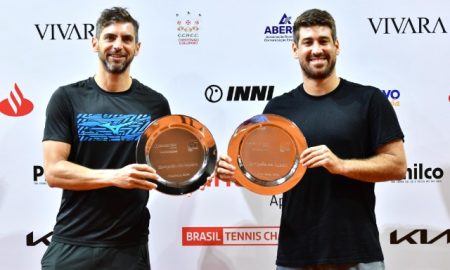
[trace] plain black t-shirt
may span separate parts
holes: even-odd
[[[307,169],[301,181],[292,189],[283,195],[283,200],[277,259],[277,265],[291,267],[319,264],[360,263],[384,260],[379,240],[379,233],[376,225],[374,183],[360,181],[329,173],[324,167]],[[363,159],[373,156],[377,148],[395,139],[403,139],[403,134],[392,106],[379,89],[354,83],[341,79],[337,88],[328,94],[321,96],[312,96],[306,93],[302,85],[295,89],[271,100],[263,112],[281,115],[291,120],[301,129],[309,146],[325,145],[341,159]]]
[[[135,155],[136,144],[145,128],[155,119],[170,114],[170,110],[167,100],[159,93],[133,79],[131,87],[127,91],[116,93],[105,92],[95,82],[93,77],[79,82],[58,88],[53,94],[49,102],[46,113],[46,120],[43,141],[51,140],[69,143],[71,147],[69,161],[94,169],[115,169],[136,162]],[[85,191],[64,190],[52,240],[71,244],[93,246],[110,246],[133,245],[148,242],[148,228],[150,215],[146,206],[149,195],[148,191],[137,189],[122,189],[114,187],[109,187]]]

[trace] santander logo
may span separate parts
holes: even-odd
[[[24,97],[16,82],[14,85],[14,90],[10,92],[9,97],[5,99],[0,102],[0,112],[6,115],[16,117],[23,116],[29,114],[33,110],[34,106],[32,102]]]

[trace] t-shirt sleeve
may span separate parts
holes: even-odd
[[[273,99],[269,101],[266,105],[262,113],[264,114],[268,114],[273,113],[274,109],[274,104]]]
[[[394,140],[399,139],[404,139],[404,135],[401,129],[397,116],[393,107],[385,96],[377,89],[372,96],[371,101],[369,106],[370,114],[369,112],[370,130],[370,140],[374,150],[387,143]]]
[[[66,94],[61,87],[53,93],[47,106],[46,113],[46,117],[44,130],[43,141],[49,140],[62,141],[60,142],[73,143],[72,127],[71,106]]]
[[[168,100],[164,97],[163,96],[162,108],[163,114],[164,116],[172,114],[171,113],[171,112]]]

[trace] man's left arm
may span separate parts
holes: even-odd
[[[403,142],[400,138],[385,144],[376,149],[376,154],[370,158],[362,159],[342,159],[338,157],[325,145],[311,147],[305,150],[301,155],[301,163],[308,168],[325,167],[330,173],[339,174],[354,179],[367,182],[377,182],[391,180],[399,180],[405,178],[407,166]]]

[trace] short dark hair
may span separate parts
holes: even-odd
[[[300,37],[299,30],[301,27],[322,26],[328,26],[331,30],[333,41],[337,40],[336,28],[335,21],[331,14],[324,10],[315,9],[307,10],[297,17],[294,23],[293,32],[293,36],[295,44],[298,44]]]
[[[119,7],[111,7],[113,8],[103,10],[100,16],[97,21],[96,26],[96,37],[100,39],[100,35],[104,28],[105,28],[112,24],[117,23],[130,23],[134,26],[135,32],[135,38],[137,43],[139,39],[138,36],[139,24],[130,14],[125,8]]]

